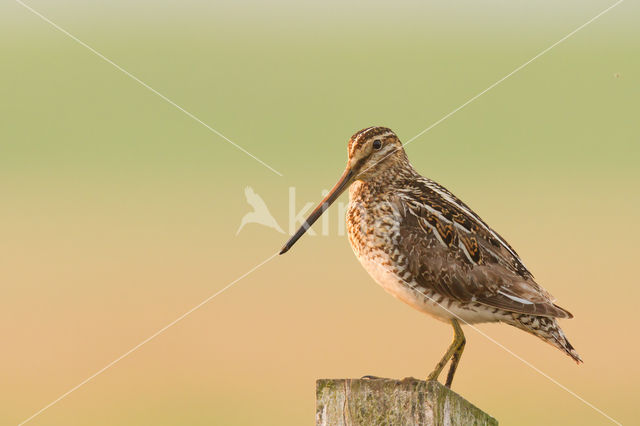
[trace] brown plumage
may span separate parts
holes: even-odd
[[[349,239],[354,252],[365,268],[386,291],[415,308],[453,325],[455,333],[454,342],[428,379],[436,379],[447,362],[452,360],[446,384],[450,386],[465,343],[459,323],[503,322],[533,334],[563,351],[579,363],[580,358],[559,327],[556,318],[573,318],[569,312],[555,304],[552,296],[538,284],[513,248],[464,203],[443,187],[417,173],[410,164],[400,141],[392,130],[382,127],[369,127],[351,136],[348,148],[349,158],[347,169],[338,183],[281,251],[286,252],[304,232],[341,193],[350,185],[350,200],[347,218]]]

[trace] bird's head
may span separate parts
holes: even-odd
[[[365,181],[380,177],[390,168],[399,163],[408,161],[402,145],[396,134],[390,129],[383,127],[369,127],[357,132],[350,138],[348,146],[348,158],[347,171],[351,171],[352,181],[359,180]]]
[[[357,132],[350,138],[348,146],[348,162],[345,171],[334,187],[313,211],[302,225],[281,250],[280,254],[286,253],[293,245],[322,214],[353,182],[358,180],[367,181],[383,178],[385,173],[395,166],[401,164],[409,164],[401,142],[393,131],[384,127],[369,127]]]

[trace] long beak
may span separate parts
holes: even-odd
[[[344,191],[350,184],[353,176],[353,172],[348,166],[340,179],[328,194],[312,212],[298,230],[286,243],[281,250],[279,254],[285,254],[296,242],[313,224]]]

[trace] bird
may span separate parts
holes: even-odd
[[[241,220],[241,223],[236,233],[236,237],[247,223],[257,223],[276,230],[281,233],[285,233],[270,212],[262,198],[254,191],[252,187],[248,186],[245,189],[245,196],[247,203],[253,207],[254,211],[245,214]]]
[[[337,183],[281,249],[280,254],[286,253],[332,203],[348,188],[349,202],[346,216],[349,242],[358,260],[375,281],[387,292],[414,308],[453,326],[453,341],[426,380],[437,380],[445,366],[451,361],[444,386],[450,388],[466,343],[461,325],[496,322],[507,324],[534,335],[562,351],[579,364],[583,361],[561,329],[557,320],[574,317],[570,312],[554,303],[555,299],[538,283],[511,245],[487,224],[468,206],[443,186],[419,174],[411,164],[398,136],[390,128],[375,126],[357,131],[349,140],[347,167]]]

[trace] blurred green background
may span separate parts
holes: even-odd
[[[522,2],[293,2],[116,1],[97,2],[33,0],[32,7],[284,174],[279,177],[15,2],[0,3],[0,237],[0,339],[0,424],[17,424],[273,253],[287,238],[273,230],[250,223],[236,236],[241,217],[250,210],[243,191],[249,185],[263,198],[282,227],[287,228],[289,186],[296,186],[298,206],[318,200],[343,171],[349,135],[372,124],[390,126],[406,141],[610,5],[613,1]],[[461,197],[516,248],[537,278],[576,318],[561,324],[586,363],[578,367],[555,349],[515,329],[493,324],[479,328],[621,423],[636,421],[640,347],[637,330],[640,152],[640,6],[628,0],[406,147],[414,166]],[[210,425],[297,425],[314,423],[315,378],[360,376],[425,377],[451,340],[450,328],[394,300],[377,287],[354,258],[345,236],[337,236],[338,211],[330,210],[330,236],[305,236],[289,255],[275,259],[30,422],[35,425]],[[453,388],[505,424],[611,424],[604,417],[472,330],[467,331],[468,346]]]

